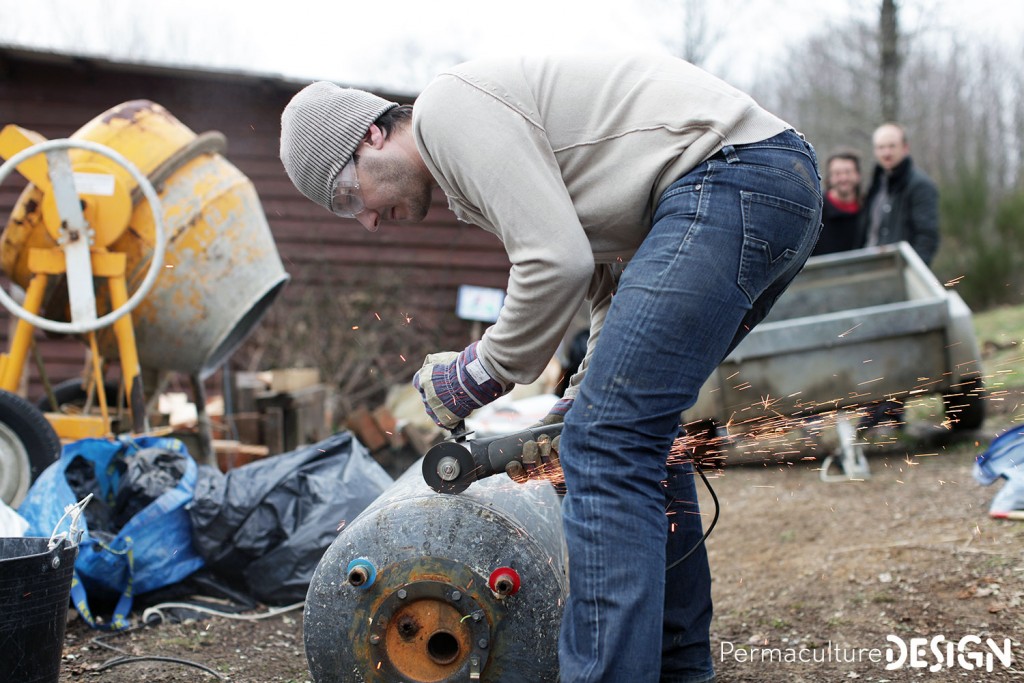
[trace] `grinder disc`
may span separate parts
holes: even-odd
[[[451,441],[434,445],[424,456],[422,467],[423,478],[430,488],[437,492],[454,494],[462,492],[477,479],[477,465],[473,459],[471,453],[463,446]]]

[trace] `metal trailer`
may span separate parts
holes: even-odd
[[[802,422],[836,421],[839,446],[825,461],[821,478],[828,480],[868,477],[869,471],[853,425],[860,408],[885,400],[906,402],[928,394],[942,395],[946,428],[953,430],[972,430],[982,426],[985,411],[980,353],[969,308],[956,292],[942,284],[906,242],[811,258],[769,314],[725,360],[701,388],[696,404],[683,415],[687,423],[711,421],[738,433],[753,431],[763,434]],[[842,464],[843,474],[835,477],[828,472],[833,463]]]

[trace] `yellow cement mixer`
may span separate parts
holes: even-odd
[[[140,100],[123,103],[101,114],[66,139],[47,141],[38,134],[11,124],[0,130],[0,183],[15,169],[30,182],[16,203],[0,241],[0,266],[13,284],[25,290],[20,304],[0,287],[0,301],[18,320],[7,354],[0,355],[0,497],[9,502],[20,499],[35,476],[59,454],[59,441],[113,434],[103,375],[103,359],[119,358],[130,427],[119,430],[137,433],[147,430],[142,371],[173,371],[204,378],[217,369],[248,336],[288,281],[253,183],[221,155],[227,142],[219,132],[197,135],[156,103]],[[79,335],[90,350],[90,374],[100,406],[100,415],[40,414],[33,404],[16,395],[37,327],[53,333]]]

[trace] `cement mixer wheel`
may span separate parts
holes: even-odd
[[[61,443],[56,433],[43,414],[29,402],[15,394],[0,390],[0,497],[13,508],[23,499],[32,483],[42,471],[60,456]]]

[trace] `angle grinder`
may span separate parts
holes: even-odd
[[[562,432],[563,423],[533,426],[514,433],[469,440],[464,423],[460,423],[452,432],[451,438],[430,448],[423,458],[422,471],[425,482],[436,492],[455,494],[460,493],[477,480],[504,472],[511,461],[522,462],[524,444],[529,441],[536,441],[545,434],[551,439]]]

